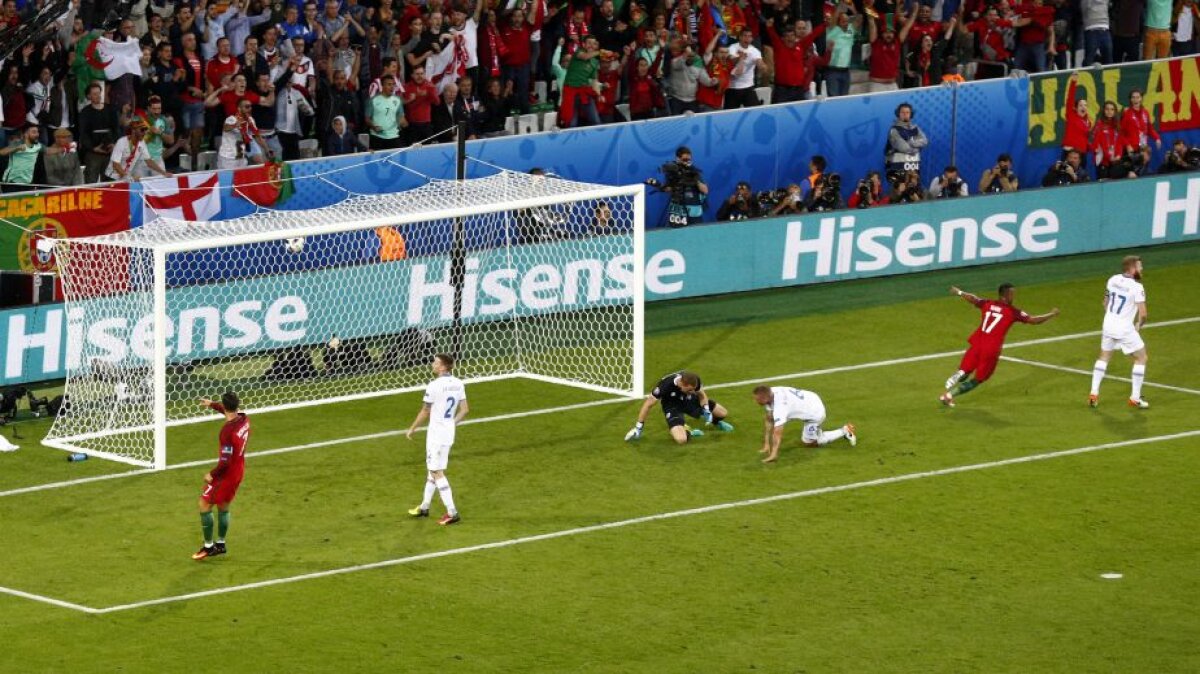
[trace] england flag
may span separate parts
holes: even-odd
[[[142,184],[146,211],[143,219],[147,222],[159,218],[165,218],[197,222],[206,222],[216,218],[221,207],[217,172],[198,172],[167,178],[142,180]]]

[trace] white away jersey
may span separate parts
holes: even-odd
[[[1139,281],[1121,274],[1111,276],[1106,285],[1106,306],[1103,324],[1103,333],[1109,335],[1122,335],[1133,330],[1136,317],[1138,313],[1137,304],[1146,302],[1146,297],[1144,287]]]
[[[455,435],[455,426],[454,417],[460,403],[466,399],[465,386],[461,380],[451,375],[443,375],[433,380],[426,388],[423,402],[430,405],[430,415],[426,441],[437,444],[453,444]]]
[[[776,427],[784,425],[787,421],[793,419],[817,423],[823,421],[825,417],[825,408],[819,396],[814,392],[788,387],[772,387],[773,402],[765,406],[772,415]]]

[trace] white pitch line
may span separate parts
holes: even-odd
[[[707,389],[735,388],[752,384],[826,375],[930,360],[961,355],[962,349],[935,353],[799,372],[789,374],[708,385]],[[0,498],[73,486],[108,480],[152,474],[160,472],[152,469],[140,469],[127,472],[108,474],[0,491]],[[569,411],[591,407],[630,402],[623,398],[611,398],[575,404],[464,420],[460,425],[480,424]],[[246,458],[283,454],[310,449],[392,437],[403,434],[404,430],[393,430],[371,434],[347,437],[318,442],[247,453]],[[1099,330],[1016,342],[1004,345],[1006,349],[1098,336]],[[1143,329],[1178,325],[1200,321],[1199,316],[1146,324]],[[212,463],[209,459],[167,465],[164,470],[200,467]]]
[[[97,613],[98,609],[41,595],[27,592],[11,588],[0,586],[0,594],[6,594],[25,599],[86,613]]]
[[[106,614],[292,583],[408,564],[424,561],[621,528],[639,524],[821,495],[887,485],[939,476],[969,472],[1101,451],[1110,449],[1200,436],[1200,430],[1183,432],[1140,439],[1114,442],[981,463],[971,464],[781,494],[674,511],[487,543],[274,579],[100,608],[82,607],[61,602],[57,604],[95,614]]]
[[[1002,360],[1059,371],[1091,376],[1092,371],[1049,363],[1006,356],[1000,356]],[[1144,380],[1143,386],[1152,387],[1184,393],[1195,395],[1200,395],[1200,390],[1159,383]],[[1106,374],[1106,378],[1128,383],[1132,382],[1130,378]]]

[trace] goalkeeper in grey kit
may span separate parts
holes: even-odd
[[[734,431],[734,427],[724,419],[728,413],[724,407],[709,398],[702,388],[701,380],[697,374],[685,370],[670,374],[660,380],[645,400],[639,412],[636,425],[625,436],[626,442],[641,438],[645,420],[650,410],[656,403],[660,403],[671,437],[679,444],[687,443],[691,437],[704,436],[704,430],[688,428],[684,415],[702,419],[708,424],[726,432]]]

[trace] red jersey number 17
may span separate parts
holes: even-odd
[[[1003,313],[997,308],[993,306],[989,308],[983,315],[981,327],[981,331],[986,334],[990,334],[995,327],[1000,323],[1003,317]]]

